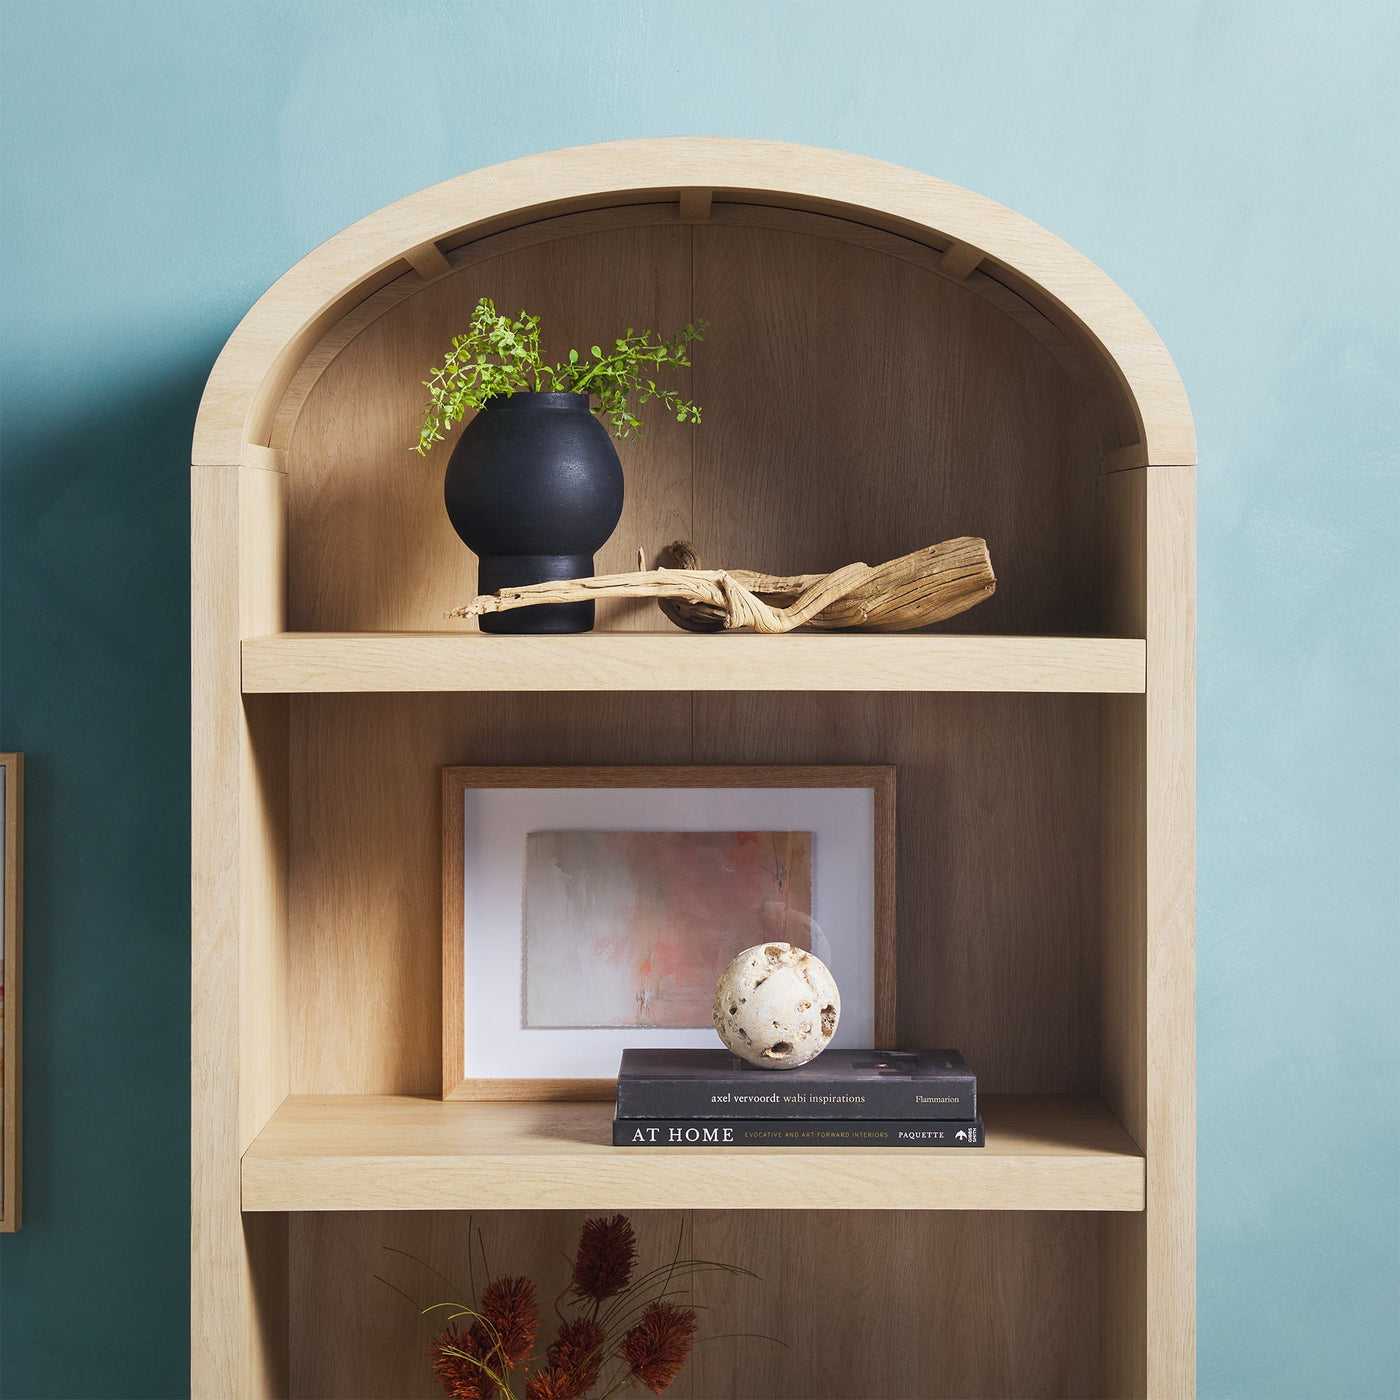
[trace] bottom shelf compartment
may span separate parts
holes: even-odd
[[[1046,1095],[987,1095],[981,1101],[987,1139],[985,1148],[613,1148],[610,1103],[451,1102],[407,1096],[293,1097],[284,1103],[243,1156],[242,1203],[244,1211],[539,1209],[744,1209],[759,1201],[787,1209],[880,1209],[1141,1211],[1145,1202],[1145,1162],[1136,1145],[1105,1105],[1096,1099]]]
[[[640,1269],[683,1255],[739,1265],[758,1277],[702,1274],[678,1301],[697,1308],[700,1339],[669,1395],[702,1400],[910,1400],[914,1397],[1090,1397],[1106,1393],[1100,1358],[1104,1330],[1103,1297],[1111,1288],[1104,1243],[1114,1229],[1143,1217],[1064,1212],[752,1211],[633,1212]],[[430,1370],[429,1345],[439,1327],[416,1310],[468,1290],[468,1250],[479,1290],[485,1257],[491,1275],[526,1275],[536,1283],[544,1320],[536,1349],[537,1361],[553,1334],[552,1299],[566,1286],[583,1214],[559,1211],[467,1212],[320,1212],[262,1218],[286,1224],[288,1390],[293,1397],[442,1397]],[[787,1183],[779,1175],[767,1182],[766,1197],[780,1205]]]

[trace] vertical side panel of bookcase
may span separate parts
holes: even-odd
[[[1194,468],[1161,465],[1110,474],[1103,481],[1105,630],[1147,638],[1147,695],[1104,697],[1102,734],[1102,981],[1101,1092],[1147,1154],[1147,1212],[1106,1218],[1102,1226],[1102,1386],[1105,1396],[1190,1397],[1195,1387],[1194,593]]]
[[[287,704],[282,696],[241,696],[241,636],[279,630],[283,604],[284,482],[279,474],[243,466],[198,465],[191,476],[192,819],[191,996],[191,1396],[276,1396],[286,1390],[286,1218],[241,1216],[240,1155],[286,1094],[285,901]]]

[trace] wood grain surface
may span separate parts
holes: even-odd
[[[441,1093],[442,926],[441,769],[450,764],[689,763],[692,755],[689,695],[655,696],[640,706],[622,706],[609,696],[516,695],[310,696],[292,698],[291,867],[293,1093]]]
[[[854,634],[834,638],[810,632],[767,637],[744,633],[698,636],[677,632],[594,632],[572,636],[399,633],[280,633],[246,639],[242,645],[243,693],[538,691],[608,691],[713,690],[1139,692],[1146,687],[1146,647],[1141,638],[956,636],[939,633],[889,636]]]
[[[678,199],[683,189],[710,189],[721,202],[744,202],[834,214],[946,249],[954,243],[981,250],[990,265],[1018,279],[1070,336],[1103,348],[1104,359],[1128,390],[1146,463],[1194,463],[1196,450],[1189,409],[1176,369],[1156,333],[1130,299],[1090,261],[1051,234],[1002,206],[927,175],[854,155],[772,142],[707,137],[624,141],[541,154],[478,170],[411,195],[345,229],[286,272],[241,322],[222,351],[201,402],[193,458],[200,466],[237,464],[244,443],[269,443],[281,398],[303,357],[338,319],[410,268],[406,254],[431,241],[446,249],[508,228],[573,211]]]
[[[903,1045],[957,1045],[991,1092],[1093,1093],[1098,1082],[1098,697],[1066,695],[632,695],[625,706],[606,695],[328,695],[291,697],[289,961],[292,1093],[440,1093],[441,885],[440,769],[451,764],[892,763],[898,771],[897,860],[899,1039]]]
[[[638,1212],[634,1217],[642,1259],[670,1258],[680,1242],[683,1255],[740,1263],[758,1278],[700,1277],[693,1290],[702,1339],[669,1395],[707,1400],[957,1400],[972,1396],[1085,1397],[1100,1394],[1097,1363],[1099,1283],[1095,1252],[1100,1216],[1062,1212],[779,1212],[775,1224],[752,1211]],[[563,1258],[576,1246],[580,1212],[355,1212],[291,1216],[293,1395],[345,1400],[440,1396],[425,1359],[434,1326],[378,1277],[388,1279],[423,1307],[455,1291],[424,1265],[459,1279],[474,1239],[496,1271],[528,1272],[547,1297],[568,1278]]]
[[[857,561],[877,564],[958,534],[986,537],[1001,585],[990,600],[939,625],[941,632],[1080,633],[1098,630],[1096,505],[1100,447],[1080,390],[1048,348],[1002,311],[948,278],[876,249],[784,229],[711,223],[606,229],[518,247],[440,279],[367,325],[320,372],[288,437],[289,626],[303,631],[459,631],[473,625],[446,616],[475,597],[475,558],[454,535],[441,505],[441,478],[456,432],[425,461],[410,453],[425,396],[420,383],[482,294],[542,314],[549,355],[634,325],[666,331],[702,316],[712,324],[676,384],[711,408],[695,429],[654,415],[644,436],[619,444],[628,486],[622,521],[594,562],[598,573],[626,571],[673,539],[691,538],[709,564],[775,573],[821,573]],[[638,600],[599,607],[602,630],[658,630],[656,604]]]
[[[1194,436],[1181,380],[1141,312],[1096,267],[1040,228],[976,195],[876,161],[772,143],[681,139],[551,153],[460,177],[366,218],[297,264],[242,321],[211,375],[196,429],[192,494],[192,1394],[212,1396],[433,1394],[413,1311],[371,1278],[383,1243],[460,1252],[466,1217],[425,1203],[521,1202],[509,1163],[563,1161],[553,1186],[576,1205],[610,1191],[586,1131],[535,1153],[476,1133],[428,1167],[432,1188],[394,1212],[248,1210],[240,1192],[311,1171],[325,1204],[369,1169],[368,1206],[395,1200],[395,1154],[265,1153],[284,1095],[441,1094],[439,772],[445,764],[895,764],[898,787],[898,1039],[960,1046],[988,1093],[1090,1096],[1114,1145],[1091,1146],[1054,1113],[1033,1151],[985,1150],[983,1172],[954,1164],[898,1181],[836,1164],[820,1189],[873,1209],[716,1209],[716,1201],[769,1207],[785,1176],[690,1167],[691,1195],[669,1199],[644,1163],[619,1204],[656,1203],[655,1237],[763,1267],[756,1294],[706,1297],[719,1331],[780,1331],[791,1352],[714,1342],[686,1373],[691,1396],[1191,1395],[1194,1384]],[[663,637],[650,603],[603,614],[604,636],[560,639],[547,659],[532,638],[481,638],[442,619],[475,592],[474,562],[442,518],[443,448],[425,463],[411,454],[426,371],[482,293],[541,312],[559,351],[631,324],[666,331],[699,314],[714,323],[683,389],[707,409],[700,431],[661,420],[623,450],[629,493],[621,527],[596,564],[613,571],[676,537],[695,540],[707,562],[801,574],[884,559],[959,533],[987,538],[1000,583],[996,597],[930,635],[905,638]],[[506,1254],[543,1266],[578,1226],[568,1213],[524,1209],[491,1216]],[[1021,1208],[920,1210],[957,1176],[964,1203]],[[296,638],[286,630],[430,635]]]
[[[998,593],[969,612],[939,624],[939,632],[1083,632],[1097,630],[1095,505],[1099,444],[1073,384],[1046,349],[993,307],[948,279],[871,249],[785,231],[705,225],[694,229],[694,307],[712,323],[695,356],[692,392],[713,407],[695,433],[694,542],[707,565],[750,568],[777,574],[824,573],[854,561],[881,563],[943,539],[966,535],[986,538],[998,579]]]
[[[253,696],[246,708],[240,692],[238,639],[247,629],[277,627],[281,616],[280,572],[277,563],[282,478],[257,467],[195,467],[191,481],[192,588],[191,877],[191,1393],[207,1396],[275,1394],[285,1383],[285,1308],[274,1301],[281,1288],[277,1267],[279,1227],[273,1222],[246,1235],[239,1213],[238,1159],[287,1091],[284,882],[286,859],[286,700]]]
[[[1101,345],[1082,328],[1055,316],[1040,297],[1033,306],[1034,289],[1004,266],[985,261],[980,250],[950,243],[941,251],[943,236],[929,230],[912,230],[900,235],[852,218],[750,202],[712,203],[706,217],[718,225],[778,230],[866,248],[952,280],[1000,310],[1046,349],[1073,381],[1095,425],[1105,471],[1146,464],[1146,451],[1139,440],[1136,408]],[[677,203],[626,204],[580,211],[504,229],[452,248],[427,280],[415,269],[390,281],[346,311],[303,358],[281,398],[269,449],[244,446],[243,461],[248,465],[250,451],[278,457],[289,440],[308,393],[329,364],[352,339],[391,308],[416,295],[447,271],[465,268],[529,246],[575,235],[621,229],[675,225],[680,212]],[[976,259],[981,271],[968,271],[968,259]],[[410,263],[418,250],[409,250],[404,259]]]
[[[917,696],[702,694],[695,696],[696,759],[705,762],[744,762],[760,752],[773,762],[803,763],[840,753],[847,762],[893,762],[899,778],[897,815],[899,1044],[906,1047],[954,1045],[963,1051],[987,1092],[1094,1093],[1098,1076],[1097,791],[1098,699],[1084,696],[942,695]]]
[[[570,1280],[567,1261],[577,1247],[583,1212],[342,1212],[331,1215],[306,1214],[290,1216],[291,1340],[290,1394],[348,1400],[406,1400],[410,1397],[441,1400],[443,1389],[431,1376],[428,1345],[442,1328],[442,1312],[421,1316],[421,1309],[471,1296],[473,1279],[479,1291],[483,1273],[530,1276],[537,1284],[544,1320],[536,1360],[553,1334],[553,1300]],[[693,1252],[689,1212],[635,1212],[639,1262],[646,1268]],[[688,1395],[690,1381],[684,1375],[670,1395]],[[644,1389],[627,1389],[627,1397],[651,1395]]]
[[[460,429],[423,459],[412,452],[427,397],[422,384],[485,294],[512,314],[521,307],[541,316],[544,353],[553,360],[634,327],[671,335],[691,319],[689,229],[674,225],[566,238],[525,247],[455,273],[375,321],[338,354],[309,393],[288,446],[290,559],[289,626],[303,630],[463,630],[444,617],[476,595],[476,558],[456,536],[443,509],[442,477]],[[691,514],[691,454],[695,429],[653,413],[643,435],[618,445],[628,483],[621,522],[594,562],[603,572],[635,567],[639,545],[654,550],[685,533]],[[657,628],[656,605],[639,601],[609,609],[605,626]],[[687,370],[667,379],[689,397]]]
[[[1146,700],[1146,1111],[1146,1150],[1149,1162],[1146,1267],[1146,1389],[1148,1396],[1193,1394],[1196,1374],[1196,1162],[1195,829],[1196,736],[1195,721],[1195,470],[1185,466],[1144,471],[1147,507],[1145,560],[1149,662],[1155,680]]]
[[[744,1208],[775,1177],[784,1181],[775,1209],[882,1209],[892,1200],[915,1209],[1142,1210],[1144,1201],[1143,1158],[1112,1114],[1097,1099],[1032,1095],[978,1097],[986,1128],[986,1148],[766,1150],[761,1148],[615,1149],[611,1146],[612,1103],[447,1102],[415,1097],[289,1097],[242,1158],[242,1202],[244,1211],[371,1209],[559,1209]]]
[[[711,1257],[739,1262],[762,1276],[761,1300],[714,1280],[696,1286],[705,1326],[718,1334],[759,1331],[786,1342],[786,1348],[737,1339],[700,1346],[694,1363],[693,1396],[727,1400],[963,1400],[967,1397],[1085,1397],[1098,1395],[1098,1218],[1074,1213],[925,1212],[891,1210],[857,1214],[779,1212],[773,1222],[758,1223],[755,1212],[695,1212],[695,1245]]]
[[[1149,689],[1144,697],[1113,697],[1103,700],[1101,839],[1102,1006],[1100,1091],[1148,1156],[1148,1210],[1143,1220],[1106,1226],[1103,1235],[1105,1292],[1104,1383],[1115,1396],[1190,1396],[1195,1386],[1195,1219],[1194,734],[1194,471],[1190,466],[1122,471],[1104,480],[1105,593],[1112,601],[1111,628],[1148,639]]]

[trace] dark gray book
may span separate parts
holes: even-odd
[[[912,1121],[862,1120],[716,1120],[642,1119],[615,1117],[613,1124],[613,1146],[690,1147],[941,1147],[981,1147],[985,1144],[982,1120],[916,1120]]]
[[[895,1052],[832,1048],[807,1065],[787,1070],[769,1070],[754,1066],[723,1049],[626,1049],[622,1054],[617,1091],[617,1116],[623,1118],[726,1119],[794,1119],[971,1120],[977,1117],[976,1080],[958,1052],[950,1050]]]

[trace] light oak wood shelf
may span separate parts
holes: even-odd
[[[284,633],[246,639],[242,644],[242,689],[246,693],[510,691],[989,691],[1107,693],[1143,693],[1146,683],[1146,643],[1138,638],[1006,636],[935,634],[789,634],[769,637],[746,633],[706,636],[678,632],[599,632],[567,636],[516,636],[469,633]]]
[[[789,1209],[908,1209],[1141,1211],[1145,1203],[1145,1162],[1135,1143],[1103,1103],[1086,1097],[1002,1095],[983,1098],[986,1144],[983,1149],[908,1149],[614,1148],[611,1144],[611,1103],[459,1103],[404,1096],[291,1097],[281,1106],[242,1158],[242,1204],[244,1211],[568,1209],[593,1210],[744,1208],[763,1198]],[[784,1189],[775,1195],[767,1190],[779,1178]]]

